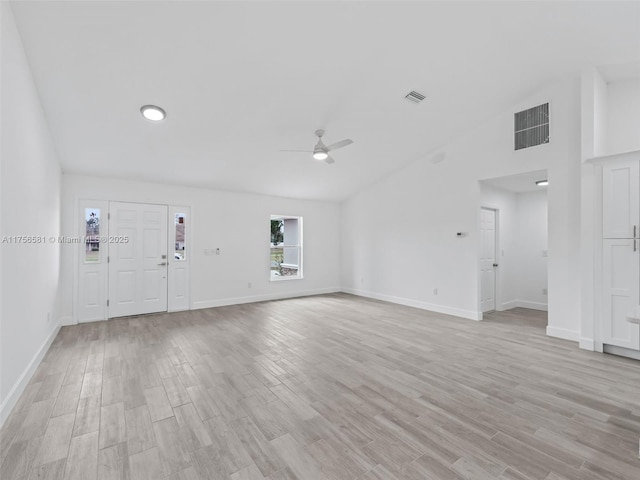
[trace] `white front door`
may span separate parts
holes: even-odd
[[[110,237],[109,250],[109,299],[108,314],[109,318],[167,311],[167,206],[133,203],[109,202],[109,233]]]
[[[495,296],[496,286],[496,269],[497,265],[496,260],[496,210],[485,208],[481,208],[480,228],[481,246],[480,264],[481,286],[481,311],[485,312],[496,310],[496,300]]]

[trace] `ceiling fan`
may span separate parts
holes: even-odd
[[[328,153],[353,143],[352,139],[345,139],[327,146],[323,143],[322,138],[325,132],[323,129],[319,129],[315,131],[315,135],[318,137],[318,141],[313,150],[281,150],[279,151],[311,153],[313,154],[313,158],[320,161],[324,161],[328,164],[334,163],[335,161]]]

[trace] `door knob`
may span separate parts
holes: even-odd
[[[493,267],[498,267],[499,265],[497,263],[493,263]]]

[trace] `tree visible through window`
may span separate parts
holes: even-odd
[[[270,222],[270,275],[272,280],[302,278],[302,217],[295,217],[272,215]]]

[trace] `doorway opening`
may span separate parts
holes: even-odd
[[[538,316],[544,318],[546,327],[546,312],[548,308],[548,213],[547,186],[543,181],[548,180],[546,170],[538,170],[510,176],[487,179],[480,182],[481,192],[481,204],[479,212],[479,311],[482,315],[491,312],[503,312],[515,309],[528,309],[540,312]]]

